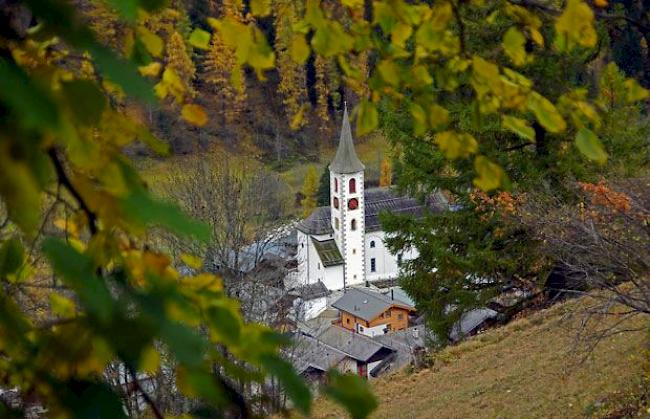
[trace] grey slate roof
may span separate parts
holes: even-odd
[[[318,338],[322,342],[347,354],[351,357],[359,361],[366,362],[380,350],[385,349],[394,350],[391,347],[374,340],[364,335],[348,330],[336,325],[332,325],[323,332]]]
[[[402,302],[410,306],[415,307],[415,302],[402,288],[398,286],[394,286],[387,289],[382,290],[382,294],[389,298],[393,298]]]
[[[455,323],[450,332],[450,337],[454,342],[473,332],[478,327],[482,325],[486,320],[495,318],[498,314],[496,311],[488,308],[478,308],[467,312],[462,315],[459,321]]]
[[[332,304],[333,307],[351,314],[366,321],[371,321],[393,305],[409,309],[414,311],[414,307],[396,299],[391,301],[390,297],[377,292],[361,288],[349,288],[341,298]]]
[[[290,292],[290,294],[301,298],[306,301],[309,300],[324,297],[330,294],[330,292],[323,282],[319,281],[312,284],[307,284],[297,287],[293,288]]]
[[[345,353],[311,336],[301,333],[294,335],[291,361],[299,374],[304,372],[309,368],[315,368],[322,371],[326,371],[340,362],[348,356]]]
[[[346,105],[344,112],[341,133],[338,148],[334,159],[330,165],[330,170],[336,173],[345,174],[355,173],[364,170],[364,166],[358,158],[354,147],[349,119],[348,116],[347,107]]]
[[[395,214],[412,215],[417,218],[423,217],[425,206],[419,204],[416,199],[406,196],[400,196],[393,189],[386,187],[364,189],[365,215],[365,228],[366,232],[380,231],[381,227],[379,217],[380,213],[384,211]],[[317,235],[328,234],[332,234],[333,230],[331,226],[331,215],[330,206],[325,207],[319,207],[314,210],[310,216],[298,223],[297,228],[304,233]],[[427,205],[431,211],[442,211],[446,209],[448,205],[443,195],[439,193],[433,194]]]
[[[334,239],[324,240],[326,241],[320,241],[312,238],[312,241],[317,252],[322,262],[324,267],[336,266],[344,263],[343,258]]]

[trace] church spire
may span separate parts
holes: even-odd
[[[354,147],[348,115],[347,109],[347,105],[345,102],[344,109],[344,113],[342,122],[342,126],[339,145],[334,159],[330,165],[330,170],[334,172],[334,173],[347,174],[363,171],[365,167],[358,158]]]

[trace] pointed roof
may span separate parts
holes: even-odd
[[[334,159],[330,165],[330,170],[334,172],[334,173],[347,174],[363,171],[365,167],[358,158],[354,147],[348,115],[347,109],[347,105],[345,105],[340,140],[338,148]]]

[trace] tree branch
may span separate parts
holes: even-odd
[[[58,181],[62,185],[66,187],[66,188],[78,203],[80,207],[87,217],[90,231],[92,235],[95,235],[98,231],[96,214],[90,209],[83,198],[73,185],[67,175],[55,148],[53,147],[48,149],[48,155],[54,166]]]

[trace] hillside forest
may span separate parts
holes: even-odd
[[[260,305],[270,288],[282,290],[291,263],[260,264],[244,270],[244,252],[270,243],[319,207],[330,205],[328,165],[334,155],[344,110],[351,115],[356,150],[365,165],[367,187],[388,187],[428,208],[433,196],[443,196],[449,210],[413,216],[381,213],[380,220],[391,253],[416,250],[418,257],[400,262],[397,283],[412,299],[429,337],[420,375],[405,378],[448,397],[447,413],[472,390],[448,388],[445,377],[495,358],[525,364],[525,355],[556,372],[542,339],[556,339],[551,346],[565,362],[578,345],[598,363],[582,372],[585,381],[598,376],[581,396],[595,398],[627,380],[608,376],[620,373],[635,383],[630,398],[617,398],[631,417],[643,415],[648,407],[648,316],[650,312],[650,6],[643,0],[108,0],[0,0],[0,417],[111,418],[136,417],[251,417],[344,414],[354,418],[393,416],[385,407],[396,397],[353,374],[329,370],[321,386],[314,387],[295,369],[287,311]],[[527,296],[498,321],[506,328],[456,346],[450,331],[468,313],[515,293]],[[397,382],[405,393],[394,405],[425,418],[440,401]],[[474,416],[503,414],[501,393],[483,390],[475,394],[490,411],[471,405]],[[549,395],[539,388],[540,416],[556,416]],[[516,388],[515,413],[525,411],[527,386]],[[635,368],[619,359],[615,347],[642,359]],[[586,402],[568,410],[574,417],[600,408]],[[574,328],[570,336],[559,329],[565,316]],[[513,384],[524,370],[505,367]],[[580,385],[562,376],[563,383],[578,393]]]

